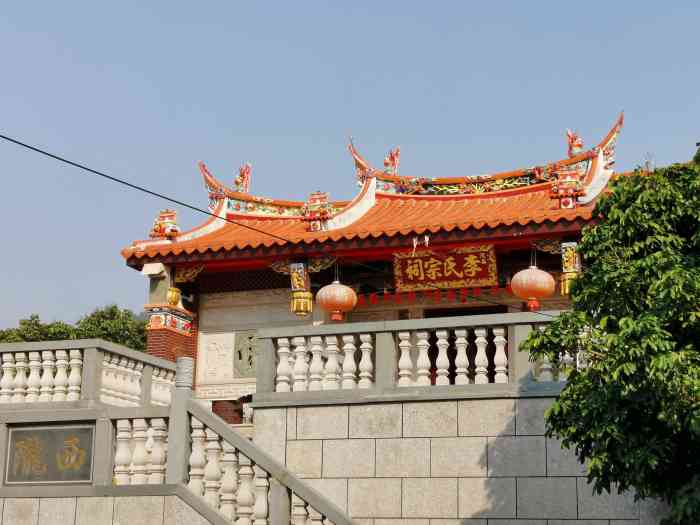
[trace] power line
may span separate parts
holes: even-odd
[[[294,244],[294,241],[252,226],[225,217],[221,217],[209,211],[168,196],[141,186],[116,177],[53,153],[6,135],[0,133],[0,138],[14,144],[34,152],[87,172],[136,190],[167,201],[200,213],[216,218],[252,231],[263,234],[282,241],[286,243]],[[356,261],[345,261],[353,265],[363,267],[377,273],[377,269],[363,263]],[[509,306],[495,301],[490,301],[484,298],[480,298],[479,300],[486,303],[499,306]],[[537,311],[532,312],[545,317],[554,318],[556,316]],[[425,283],[436,290],[442,292],[443,289],[429,283]],[[381,275],[387,277],[394,275],[387,272],[381,272]]]
[[[247,229],[273,237],[286,243],[291,241],[272,233],[224,217],[220,217],[214,213],[160,193],[107,174],[61,156],[54,154],[0,133],[0,138],[40,154],[69,165],[86,171],[112,181],[165,200],[203,214],[220,219]]]

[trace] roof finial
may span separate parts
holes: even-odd
[[[566,131],[568,147],[568,154],[569,158],[573,157],[580,153],[583,149],[584,144],[582,138],[574,131],[567,129]]]
[[[249,162],[245,162],[239,169],[239,174],[234,180],[234,185],[235,191],[242,193],[249,193],[250,182],[252,171],[252,164]]]
[[[369,164],[357,151],[354,146],[353,140],[350,135],[348,149],[350,153],[353,158],[355,165],[356,173],[357,177],[360,182],[364,182],[368,175],[370,175],[373,170]]]
[[[389,151],[389,152],[385,158],[384,161],[385,172],[392,174],[390,175],[398,176],[399,163],[400,159],[400,147],[397,146],[395,149]]]

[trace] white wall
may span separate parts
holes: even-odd
[[[272,326],[288,326],[310,324],[321,315],[316,307],[314,315],[307,319],[300,319],[289,311],[289,289],[284,289],[266,290],[205,294],[200,297],[196,388],[195,396],[205,399],[234,399],[255,392],[255,376],[244,378],[238,377],[234,369],[234,350],[236,342],[236,333]]]

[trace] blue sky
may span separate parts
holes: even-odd
[[[350,133],[361,152],[377,165],[391,146],[401,145],[403,175],[454,176],[505,170],[565,157],[565,127],[577,128],[588,145],[603,137],[622,108],[627,119],[618,147],[618,169],[634,168],[650,153],[658,165],[689,159],[700,136],[699,2],[142,2],[116,2],[10,2],[0,12],[0,131],[198,206],[206,206],[207,198],[195,164],[201,158],[220,179],[230,181],[242,161],[253,162],[252,193],[279,198],[302,199],[313,190],[329,190],[333,198],[348,198],[356,192],[352,163],[344,147]],[[34,311],[46,319],[72,320],[110,301],[139,311],[146,299],[146,279],[126,267],[118,251],[133,240],[144,238],[157,211],[167,204],[1,142],[0,218],[2,222],[0,327],[11,326]],[[179,209],[181,226],[190,227],[203,220],[193,213]]]

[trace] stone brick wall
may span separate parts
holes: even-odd
[[[257,408],[255,414],[255,441],[363,525],[648,525],[658,522],[649,504],[637,504],[627,495],[594,496],[584,477],[584,470],[572,453],[561,448],[558,441],[544,437],[544,411],[551,403],[551,398],[519,398],[413,402],[286,408]]]
[[[192,324],[192,334],[188,336],[167,328],[151,329],[147,330],[147,353],[156,357],[169,360],[174,362],[179,356],[192,357],[196,363],[197,351],[197,320],[195,319]]]
[[[209,521],[205,519],[177,496],[140,496],[136,497],[79,497],[57,498],[0,498],[0,525],[210,525]]]

